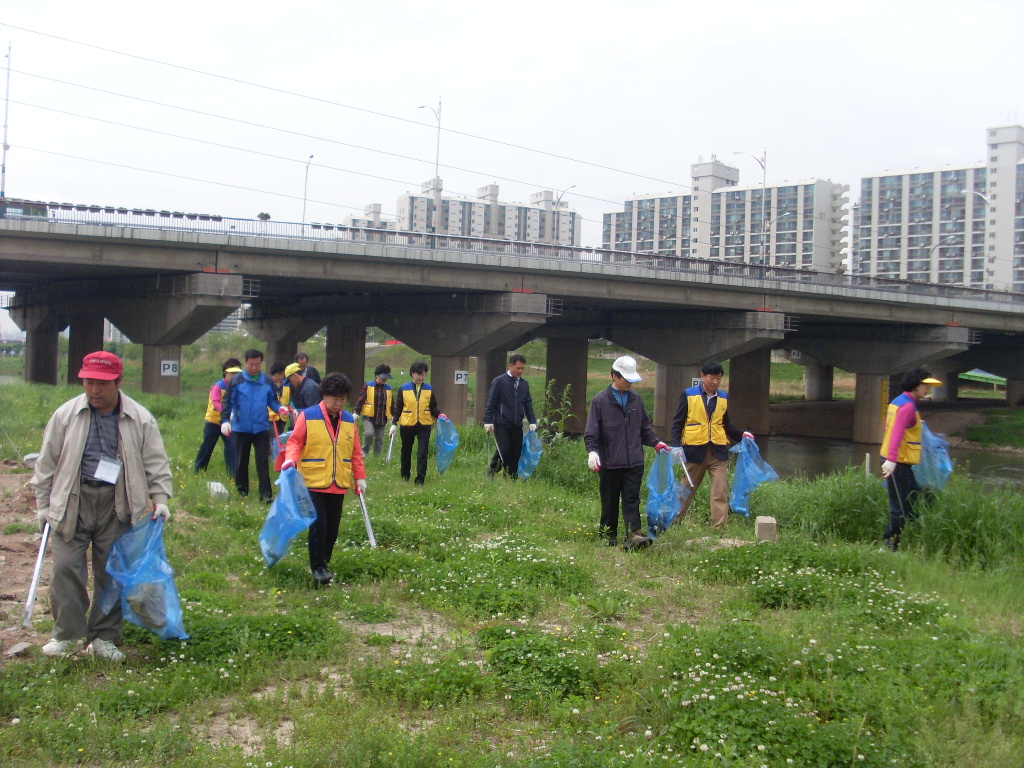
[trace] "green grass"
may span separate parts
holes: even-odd
[[[397,465],[370,462],[368,502],[380,548],[370,550],[357,505],[348,499],[332,567],[339,580],[328,589],[313,590],[306,564],[304,535],[274,569],[264,569],[256,538],[267,511],[257,500],[215,502],[207,493],[206,480],[227,481],[218,455],[205,478],[190,473],[206,402],[202,389],[176,398],[144,396],[128,388],[159,416],[175,474],[174,514],[165,536],[191,639],[169,643],[127,626],[125,665],[28,657],[0,662],[0,765],[320,766],[761,766],[980,766],[1017,764],[1024,745],[1024,649],[1019,639],[1024,603],[1024,503],[1011,491],[978,492],[957,475],[907,531],[905,553],[878,553],[876,542],[887,514],[883,486],[854,472],[763,486],[752,497],[753,512],[778,518],[782,543],[722,549],[710,528],[707,487],[700,489],[690,517],[635,556],[604,546],[598,533],[597,477],[586,471],[583,445],[563,440],[550,444],[533,479],[518,483],[484,477],[490,446],[480,429],[464,428],[455,462],[442,479],[433,464],[422,489],[399,481]],[[37,449],[47,417],[75,388],[13,385],[0,388],[4,428],[24,452]],[[734,517],[728,536],[752,541],[752,521]],[[52,625],[44,588],[35,619],[40,633]],[[10,627],[21,618],[12,608],[1,620]],[[6,439],[0,458],[15,455]]]
[[[1019,448],[1024,448],[1024,409],[1016,408],[1004,408],[1000,409],[988,409],[983,411],[987,419],[985,424],[972,426],[963,434],[967,439],[985,446],[1009,446]]]

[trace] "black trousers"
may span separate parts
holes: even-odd
[[[900,534],[907,520],[913,520],[916,516],[914,509],[914,504],[920,492],[920,488],[913,473],[912,465],[898,462],[893,473],[886,481],[890,507],[890,518],[888,526],[883,538],[894,546],[898,546]]]
[[[218,440],[223,440],[226,467],[229,475],[234,477],[237,461],[234,436],[226,438],[220,431],[220,425],[206,421],[204,425],[204,438],[196,458],[194,468],[196,473],[206,471],[217,444]]]
[[[492,474],[496,473],[503,467],[508,476],[514,479],[518,479],[518,466],[521,455],[524,430],[521,423],[517,425],[494,425],[494,438],[497,444],[497,449],[492,458],[489,469]]]
[[[234,432],[238,459],[238,463],[236,471],[236,487],[240,495],[247,496],[249,491],[249,464],[250,448],[255,446],[255,458],[259,487],[260,498],[265,501],[273,500],[273,495],[269,469],[269,461],[271,450],[271,435],[270,430],[257,433]]]
[[[310,495],[317,513],[316,521],[309,527],[308,543],[310,570],[314,571],[318,568],[327,566],[330,562],[338,536],[345,494],[340,494],[310,491]]]
[[[621,499],[622,516],[627,524],[627,534],[641,529],[641,521],[639,509],[640,490],[644,467],[640,465],[632,468],[610,469],[602,468],[599,472],[599,482],[601,502],[601,527],[610,538],[618,538],[619,505]]]
[[[418,441],[417,448],[417,471],[415,482],[419,484],[423,484],[427,470],[428,460],[429,440],[431,431],[431,425],[416,425],[414,426],[400,426],[401,448],[401,477],[406,480],[410,479],[412,449],[414,440]]]

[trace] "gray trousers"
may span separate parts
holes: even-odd
[[[53,571],[50,588],[51,610],[55,621],[54,637],[59,640],[76,640],[84,637],[87,644],[97,637],[120,644],[122,637],[122,613],[119,600],[109,613],[102,613],[97,606],[109,579],[106,569],[106,562],[113,545],[131,526],[118,520],[114,511],[114,486],[91,487],[83,483],[81,487],[75,534],[69,543],[56,533],[49,538],[53,559]],[[87,551],[90,545],[93,577],[93,599],[91,612],[87,587],[88,575]],[[66,514],[74,514],[74,510],[69,509]]]
[[[384,441],[389,424],[375,425],[372,422],[372,417],[363,417],[363,427],[364,437],[362,445],[362,450],[364,458],[370,455],[371,445],[373,449],[373,456],[380,456],[382,451]]]

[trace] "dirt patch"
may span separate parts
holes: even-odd
[[[12,660],[6,654],[9,649],[18,643],[26,642],[39,647],[49,639],[49,634],[36,632],[33,628],[23,630],[24,609],[41,538],[35,516],[35,497],[30,485],[31,475],[22,464],[6,460],[0,464],[0,668]],[[33,624],[49,618],[49,599],[50,563],[48,559],[44,564],[38,596],[33,615]]]

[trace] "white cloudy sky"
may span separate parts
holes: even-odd
[[[599,245],[601,215],[634,194],[686,190],[691,162],[714,155],[739,165],[742,184],[761,181],[756,161],[732,152],[768,153],[768,183],[816,176],[855,185],[862,174],[983,159],[986,127],[1024,120],[1020,33],[1024,25],[1024,4],[1016,0],[864,0],[856,3],[711,1],[442,2],[250,2],[181,0],[166,4],[50,1],[7,3],[0,13],[0,45],[12,45],[6,194],[12,197],[202,212],[246,218],[267,211],[276,220],[301,220],[305,162],[310,154],[307,221],[337,222],[373,201],[394,214],[396,196],[433,176],[436,127],[432,113],[416,107],[443,99],[440,163],[447,193],[472,194],[485,183],[499,183],[503,201],[524,203],[535,189],[575,187],[564,198],[585,217],[583,242]]]

